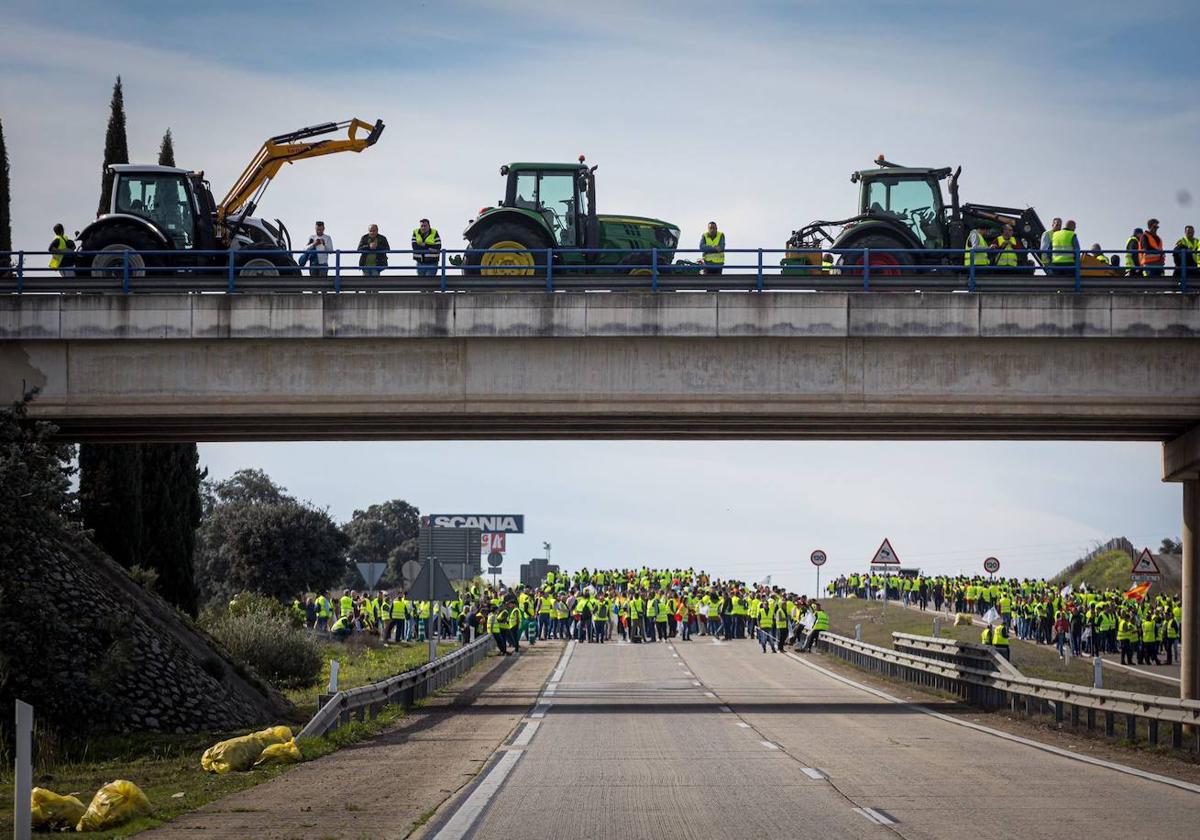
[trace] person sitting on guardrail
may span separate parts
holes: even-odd
[[[829,616],[823,609],[820,602],[812,602],[813,624],[811,629],[808,634],[803,647],[798,651],[806,653],[810,651],[815,643],[819,638],[821,632],[827,632],[829,629]]]

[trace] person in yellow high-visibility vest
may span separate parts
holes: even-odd
[[[964,266],[986,267],[990,265],[990,260],[988,254],[989,244],[986,231],[982,228],[976,228],[971,230],[967,237],[964,248]]]
[[[725,261],[725,251],[726,247],[724,234],[719,231],[715,221],[709,221],[706,232],[702,236],[700,243],[700,250],[702,254],[703,274],[721,275]]]
[[[997,267],[1007,271],[1018,267],[1020,261],[1017,252],[1019,244],[1015,236],[1013,226],[1006,223],[1001,234],[994,242],[997,252],[994,262]]]
[[[59,270],[62,276],[69,276],[67,269],[73,259],[72,254],[75,249],[74,242],[66,237],[64,227],[60,222],[53,226],[54,237],[48,249],[51,254],[49,268],[53,270]]]

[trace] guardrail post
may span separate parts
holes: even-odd
[[[1077,728],[1080,723],[1080,707],[1076,704],[1071,704],[1071,726]]]
[[[855,624],[855,641],[861,642],[862,627],[861,623]]]
[[[341,293],[341,251],[337,250],[335,253],[335,274],[334,287],[335,293]]]
[[[128,293],[130,289],[130,275],[129,250],[122,250],[122,257],[123,262],[122,269],[122,289],[124,293]]]
[[[447,265],[446,252],[443,250],[439,252],[440,255],[439,268],[441,291],[445,291],[447,287]]]
[[[1171,747],[1174,749],[1181,749],[1183,742],[1183,724],[1176,722],[1172,723],[1171,732]]]
[[[1082,281],[1081,260],[1081,256],[1075,260],[1074,265],[1075,287],[1075,292],[1078,293],[1082,291]]]
[[[1098,655],[1094,657],[1093,688],[1103,688],[1103,659]]]
[[[656,247],[651,250],[652,263],[651,267],[652,287],[652,292],[657,292],[658,288],[658,278],[659,274],[658,261],[658,250]]]
[[[227,293],[234,293],[236,289],[235,280],[235,255],[231,248],[228,253],[227,268]]]
[[[973,293],[976,291],[976,257],[977,249],[972,248],[971,253],[971,258],[969,266],[968,279],[968,290]]]
[[[940,636],[940,621],[936,617],[933,621],[933,630],[932,634],[935,638]]]
[[[25,255],[23,251],[18,252],[17,265],[17,292],[20,293],[23,291],[24,275],[24,259]]]
[[[862,261],[863,269],[863,287],[864,291],[869,291],[870,287],[870,248],[864,248]],[[886,592],[886,582],[885,584],[885,594]]]
[[[1183,294],[1188,292],[1188,267],[1189,261],[1187,253],[1184,251],[1180,272],[1180,290]]]
[[[1089,707],[1086,711],[1086,727],[1089,732],[1095,730],[1096,720],[1095,709]]]
[[[1159,723],[1157,719],[1152,718],[1148,720],[1148,741],[1151,747],[1157,747],[1159,738]]]
[[[15,705],[16,715],[14,793],[13,811],[15,840],[30,840],[32,829],[31,799],[32,787],[32,749],[33,707],[17,699]]]
[[[757,252],[757,291],[762,292],[764,288],[763,259],[763,251],[760,247]]]
[[[1115,714],[1111,711],[1105,711],[1105,734],[1109,737],[1115,737]]]
[[[1126,739],[1132,742],[1136,742],[1137,729],[1136,716],[1133,714],[1126,714],[1125,729]]]
[[[546,292],[554,292],[553,283],[553,254],[552,250],[548,248],[546,251]]]

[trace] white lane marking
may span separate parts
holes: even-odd
[[[690,671],[686,670],[684,672],[683,670],[683,675],[687,677],[691,677],[695,675]]]
[[[814,780],[822,781],[828,778],[823,772],[815,768],[803,767],[800,769],[805,775]]]
[[[766,740],[763,740],[759,743],[764,747],[771,750],[777,750],[779,749],[778,745]]]
[[[706,697],[713,698],[714,698],[714,700],[716,695],[711,691],[707,691],[704,693]]]
[[[733,713],[730,707],[726,705],[719,706],[719,711],[726,713]]]
[[[738,723],[737,721],[737,726],[741,728],[750,728],[749,724],[744,722],[739,721]]]
[[[676,652],[672,651],[672,656],[675,658],[679,658],[679,654]]]
[[[506,751],[483,780],[459,807],[453,815],[436,835],[434,840],[460,840],[465,837],[522,755],[521,750]]]
[[[693,681],[692,684],[695,687],[700,687],[701,683],[697,681]]]
[[[540,721],[532,721],[525,724],[522,730],[512,742],[512,746],[525,746],[529,744],[533,736],[536,732],[540,725]]]
[[[872,818],[881,825],[893,825],[897,822],[886,815],[872,808],[866,807],[862,807],[862,812]]]
[[[922,713],[951,724],[963,727],[1067,758],[1195,793],[1200,793],[1200,786],[1188,782],[1101,759],[1080,754],[968,721],[958,719],[901,699],[887,693],[854,681],[805,660],[789,651],[786,655],[805,666],[838,681],[878,697],[889,702],[908,706]]]

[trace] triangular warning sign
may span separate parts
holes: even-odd
[[[1160,570],[1151,553],[1148,548],[1144,548],[1143,552],[1136,561],[1131,569],[1131,573],[1137,575],[1161,575]]]
[[[890,543],[889,539],[885,538],[883,542],[875,554],[870,565],[899,565],[900,561]]]
[[[450,581],[446,575],[440,563],[427,561],[423,564],[419,573],[408,589],[408,597],[415,600],[451,601],[455,599],[457,595]],[[433,576],[433,588],[431,594],[429,577],[431,567]]]

